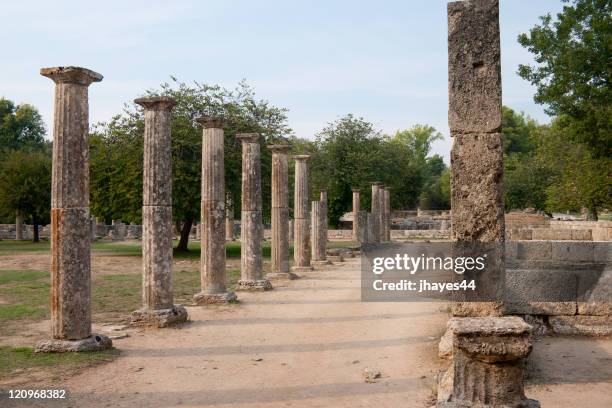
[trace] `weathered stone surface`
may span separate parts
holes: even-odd
[[[327,248],[328,232],[328,206],[327,189],[320,189],[320,230],[319,249],[319,253],[325,254],[326,246]]]
[[[19,213],[16,215],[15,234],[15,239],[18,240],[22,240],[23,238],[23,227],[24,219],[23,214]]]
[[[194,296],[194,302],[198,304],[223,303],[235,300],[236,296],[232,292],[228,292],[226,285],[226,262],[225,247],[227,223],[226,210],[224,158],[224,139],[223,122],[220,118],[210,117],[201,117],[196,120],[203,126],[202,143],[202,167],[200,237],[201,241],[200,268],[201,292]]]
[[[51,258],[51,313],[52,335],[54,339],[69,340],[77,340],[86,338],[91,335],[91,298],[90,275],[91,266],[90,251],[89,208],[51,208],[52,249]]]
[[[337,255],[330,255],[328,256],[328,260],[332,262],[344,262],[344,258],[343,255],[339,254]]]
[[[353,220],[352,229],[353,233],[352,234],[353,240],[360,242],[365,242],[361,241],[360,230],[360,221],[364,220],[359,218],[360,206],[360,189],[352,189],[352,204]]]
[[[259,134],[239,134],[235,137],[242,142],[242,186],[241,239],[241,279],[237,285],[236,290],[267,290],[272,288],[271,283],[262,277],[262,250],[263,232],[261,186],[261,175]]]
[[[438,357],[443,359],[447,359],[452,358],[453,346],[453,331],[448,328],[441,338],[438,347]]]
[[[172,278],[172,206],[143,206],[142,210],[143,224],[142,246],[143,256],[143,308],[148,309],[170,309],[173,305]]]
[[[270,281],[266,279],[242,279],[237,282],[236,286],[236,290],[243,291],[265,291],[273,289],[273,287]]]
[[[453,349],[452,391],[445,399],[438,401],[438,407],[515,407],[538,406],[536,402],[527,399],[524,394],[523,383],[523,359],[529,355],[532,349],[531,326],[518,317],[481,317],[479,318],[454,318],[449,321],[448,328],[453,334]]]
[[[551,316],[549,319],[549,323],[554,333],[566,335],[608,336],[612,334],[612,316],[580,316]]]
[[[390,242],[391,219],[390,200],[390,187],[385,187],[382,192],[383,204],[383,212],[384,230],[383,228],[384,234],[384,242]]]
[[[381,183],[377,182],[372,183],[371,212],[371,234],[369,242],[374,243],[380,243],[381,233],[380,233],[382,224],[381,223],[381,206],[380,191]]]
[[[578,301],[577,305],[578,309],[577,313],[581,315],[612,316],[612,266],[609,266],[600,273],[595,270],[587,271],[579,274],[578,285]]]
[[[112,348],[112,341],[109,337],[99,334],[91,334],[90,336],[82,339],[74,340],[59,340],[61,339],[43,340],[36,343],[35,352],[57,353],[68,352],[81,352],[100,351]]]
[[[356,238],[355,238],[358,243],[363,244],[368,242],[368,219],[367,215],[368,215],[366,211],[358,211],[356,215],[356,219],[357,233]]]
[[[310,263],[311,259],[310,224],[310,215],[309,200],[310,192],[308,178],[308,161],[311,156],[305,155],[299,155],[293,157],[295,161],[295,176],[294,207],[294,264],[292,271],[294,272],[312,270]]]
[[[270,273],[266,274],[266,279],[271,280],[269,281],[280,280],[292,280],[297,279],[300,277],[294,273],[290,272],[280,273],[276,272],[278,273]]]
[[[593,242],[578,242],[573,241],[569,242],[556,242],[552,247],[552,260],[578,262],[583,261],[588,262],[592,262],[594,258],[594,247]]]
[[[577,286],[578,284],[576,275],[573,271],[553,270],[506,270],[505,277],[506,282],[505,291],[505,311],[509,314],[550,315],[572,315],[576,313]]]
[[[288,224],[288,240],[290,243],[294,242],[294,232],[295,228],[294,221],[293,219],[289,219]]]
[[[500,133],[492,134],[454,134],[451,156],[451,163],[452,177],[451,183],[452,217],[452,237],[454,241],[481,242],[503,242],[504,236],[503,166],[502,137]]]
[[[468,1],[456,1],[448,4],[448,33],[449,79],[449,126],[452,133],[497,132],[501,127],[501,110],[502,98],[500,52],[499,11],[499,0],[472,0]]]
[[[181,305],[173,305],[172,307],[164,309],[146,309],[146,308],[138,310],[132,313],[130,321],[131,326],[165,328],[173,325],[185,322],[188,320],[188,314],[185,308]]]
[[[311,208],[311,263],[314,261],[326,261],[326,256],[325,247],[323,234],[325,233],[322,223],[322,203],[319,201],[311,201]]]
[[[271,145],[267,147],[272,151],[272,206],[271,210],[272,226],[271,258],[271,270],[277,280],[282,276],[290,276],[289,271],[289,241],[288,237],[289,219],[288,196],[288,152],[291,146],[285,145]]]
[[[176,102],[172,98],[165,96],[149,97],[137,99],[133,101],[144,108],[145,125],[144,140],[143,185],[143,206],[172,206],[172,170],[170,125],[171,127],[171,111]]]
[[[234,227],[234,221],[233,210],[231,209],[226,209],[225,226],[225,234],[226,240],[233,241],[235,240]]]
[[[227,292],[215,293],[207,293],[201,292],[193,296],[193,302],[198,305],[217,304],[224,304],[237,302],[237,297],[234,292],[226,291]]]

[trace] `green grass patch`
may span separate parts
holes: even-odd
[[[7,379],[11,377],[13,372],[18,369],[25,370],[36,368],[71,369],[79,368],[102,362],[110,361],[120,353],[114,349],[97,352],[67,353],[35,353],[33,348],[27,347],[18,347],[0,346],[0,379]]]
[[[1,240],[0,241],[0,255],[8,255],[18,253],[46,252],[50,250],[50,245],[49,241],[41,241],[36,243],[29,241]]]
[[[33,320],[42,319],[49,316],[48,306],[50,289],[49,276],[48,272],[25,270],[7,270],[5,271],[0,271],[0,296],[6,304],[0,304],[0,324],[4,323],[10,320]]]

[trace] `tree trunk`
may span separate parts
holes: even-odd
[[[598,219],[598,215],[597,208],[598,207],[594,206],[588,210],[587,215],[587,220],[592,221],[597,221]]]
[[[193,223],[193,219],[189,219],[184,222],[180,231],[180,237],[179,242],[176,248],[175,247],[175,252],[188,252],[188,247],[189,237]]]
[[[37,219],[35,216],[32,218],[33,226],[33,242],[37,243],[38,241],[39,243],[39,231]]]

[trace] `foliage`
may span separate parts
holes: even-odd
[[[34,150],[40,150],[44,148],[44,137],[46,133],[44,123],[40,114],[33,106],[26,104],[16,105],[11,101],[4,98],[0,98],[0,160],[8,151],[20,149],[29,151]]]
[[[547,105],[547,114],[561,117],[566,123],[567,135],[573,142],[583,143],[593,157],[610,157],[612,150],[612,93],[610,88],[612,72],[610,67],[612,56],[612,2],[605,0],[562,0],[568,3],[554,20],[550,14],[541,17],[541,25],[537,25],[527,34],[520,34],[518,42],[535,55],[535,65],[520,65],[518,74],[537,87],[537,92],[534,99],[538,103]]]

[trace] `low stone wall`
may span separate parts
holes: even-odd
[[[612,330],[612,242],[556,241],[512,241],[506,243],[506,304],[509,313],[541,318],[556,332],[564,334],[610,334]]]
[[[15,224],[0,224],[0,239],[7,240],[14,240],[16,236]],[[33,240],[33,226],[25,224],[22,226],[23,236],[23,240]],[[48,239],[50,236],[50,225],[39,225],[39,237],[42,239]]]
[[[506,222],[507,240],[561,240],[584,241],[612,241],[612,221],[584,221],[552,220],[540,215],[534,214],[521,214],[518,216],[514,213],[510,213],[506,215]]]
[[[440,230],[433,229],[431,230],[391,230],[391,241],[401,241],[417,239],[425,239],[446,240],[450,239],[450,229]]]

